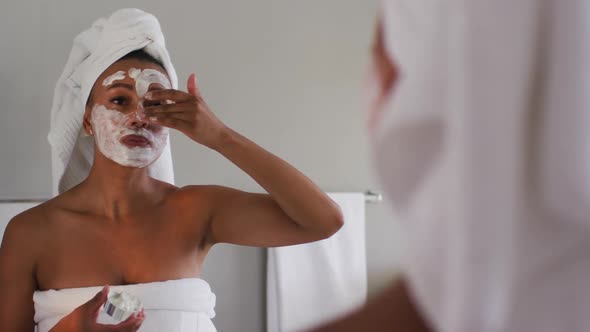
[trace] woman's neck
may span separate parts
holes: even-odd
[[[103,214],[114,221],[119,221],[124,217],[138,211],[144,210],[147,204],[151,203],[153,198],[153,194],[156,189],[155,182],[149,177],[147,168],[135,168],[122,166],[107,158],[99,153],[95,153],[95,159],[89,175],[84,184],[89,191],[94,193],[91,204],[93,209],[98,213]]]

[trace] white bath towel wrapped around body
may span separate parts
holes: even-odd
[[[173,332],[215,332],[216,330],[211,320],[216,315],[214,310],[216,298],[206,281],[196,278],[181,279],[110,287],[113,291],[125,291],[136,296],[142,301],[146,317],[139,331],[144,332],[158,332],[162,331]],[[84,303],[88,301],[101,290],[102,286],[94,287],[72,288],[58,290],[36,291],[34,295],[35,321],[38,326],[38,332],[47,332],[65,316]],[[103,324],[111,324],[115,323],[101,307],[97,322]]]

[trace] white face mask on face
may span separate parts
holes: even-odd
[[[168,141],[169,132],[168,128],[150,125],[146,127],[137,124],[144,123],[143,107],[141,100],[135,111],[126,115],[119,111],[107,109],[104,105],[96,104],[91,111],[91,118],[97,145],[100,152],[108,158],[123,166],[141,168],[148,166],[159,158]],[[161,72],[151,69],[140,70],[131,68],[128,75],[136,81],[136,91],[139,99],[143,97],[152,83],[161,84],[166,90],[171,87],[169,80]],[[120,71],[110,76],[102,82],[105,87],[115,82],[113,81],[124,79],[124,72]]]
[[[141,127],[134,128],[130,124],[134,121],[143,121],[136,112],[126,115],[116,110],[109,110],[103,105],[96,104],[92,110],[92,119],[96,141],[98,148],[103,155],[119,164],[124,166],[142,168],[147,166],[154,162],[161,154],[167,143],[169,132],[168,128],[160,127],[151,130]]]

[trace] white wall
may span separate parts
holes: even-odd
[[[376,0],[263,0],[123,1],[31,0],[27,1],[3,1],[0,5],[0,39],[3,45],[0,65],[0,197],[48,197],[51,190],[49,147],[46,140],[53,86],[65,63],[74,36],[90,25],[93,20],[121,7],[138,7],[155,14],[160,20],[183,87],[189,72],[196,71],[205,98],[216,114],[230,126],[292,163],[328,191],[362,191],[376,188],[371,175],[361,98],[362,85],[376,13]],[[218,295],[216,324],[220,331],[262,331],[264,327],[265,254],[262,249],[223,245],[215,248],[207,259],[203,273]],[[177,184],[214,183],[255,191],[261,190],[252,180],[223,158],[179,135],[172,136]],[[370,291],[375,292],[391,279],[396,269],[396,233],[386,209],[383,205],[367,206],[367,244]]]

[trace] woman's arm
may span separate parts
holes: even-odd
[[[196,188],[187,188],[186,192],[193,193],[193,202],[202,196],[209,201],[212,207],[207,238],[210,243],[223,242],[255,246],[280,246],[313,241],[329,237],[341,227],[343,220],[339,207],[307,177],[287,163],[226,126],[212,113],[197,89],[195,75],[190,75],[187,85],[188,93],[177,90],[162,90],[150,92],[144,97],[151,102],[159,105],[146,107],[146,116],[155,124],[177,129],[196,142],[219,152],[249,175],[271,195],[248,193],[224,187],[214,186],[207,187],[206,194]],[[175,103],[167,104],[168,99]]]
[[[359,331],[390,332],[398,331],[403,332],[426,332],[431,331],[423,317],[414,304],[411,299],[408,289],[403,281],[399,281],[383,292],[358,311],[348,316],[312,331],[315,332],[355,332]]]
[[[285,161],[265,150],[248,139],[228,128],[216,150],[248,174],[270,194],[253,194],[222,187],[212,188],[211,193],[213,207],[209,230],[210,239],[212,243],[221,242],[267,247],[288,245],[313,241],[330,237],[342,226],[343,220],[339,207],[307,177]]]
[[[5,231],[0,249],[0,331],[34,331],[34,313],[33,294],[36,288],[34,272],[34,260],[33,247],[35,246],[34,233],[30,226],[31,222],[27,217],[22,215],[14,218],[10,221]]]

